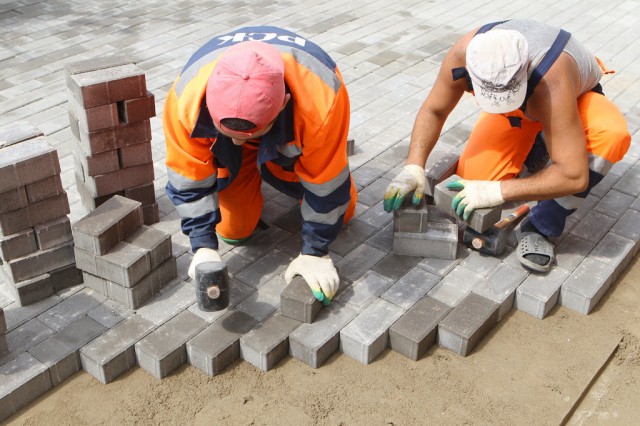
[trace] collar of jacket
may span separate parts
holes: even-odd
[[[258,146],[258,163],[263,164],[274,159],[278,156],[278,152],[277,147],[294,140],[293,99],[290,99],[285,107],[278,116],[271,130],[260,138],[260,142]],[[214,146],[220,144],[224,145],[233,144],[232,139],[219,133],[213,122],[208,110],[206,103],[206,97],[203,97],[201,107],[193,130],[190,136],[193,138],[215,138]],[[286,93],[290,93],[289,87],[285,85]]]

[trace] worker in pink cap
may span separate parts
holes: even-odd
[[[165,190],[181,216],[182,230],[189,238],[194,255],[188,273],[193,279],[196,264],[220,260],[217,237],[230,244],[241,244],[250,238],[259,222],[263,204],[262,180],[300,202],[302,244],[300,254],[288,267],[285,276],[288,282],[296,275],[302,275],[318,300],[328,304],[337,291],[339,280],[336,269],[329,255],[329,244],[335,240],[340,229],[354,214],[357,194],[350,172],[347,157],[347,141],[350,113],[349,98],[341,75],[334,61],[317,45],[298,35],[277,27],[246,27],[212,39],[193,54],[168,93],[163,112],[163,122],[167,151],[168,182]]]
[[[460,157],[456,173],[463,178],[448,187],[461,190],[451,204],[457,214],[466,220],[475,209],[497,206],[508,200],[539,200],[521,224],[517,254],[522,265],[534,271],[547,272],[555,259],[553,244],[547,238],[562,235],[567,217],[579,207],[590,191],[627,152],[631,140],[623,114],[603,94],[600,81],[606,69],[586,48],[567,31],[531,20],[510,20],[488,24],[473,30],[458,40],[446,55],[434,85],[416,116],[406,165],[389,185],[383,199],[386,211],[397,209],[408,194],[416,204],[424,194],[426,161],[437,141],[446,119],[466,91],[473,94],[482,112]],[[528,176],[519,176],[525,170]]]

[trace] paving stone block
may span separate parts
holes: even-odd
[[[445,276],[452,270],[465,258],[470,254],[471,250],[463,245],[458,244],[456,260],[439,259],[431,258],[425,258],[420,261],[417,266],[429,272],[431,272],[439,276]]]
[[[54,331],[35,318],[32,319],[6,333],[5,337],[8,345],[9,351],[0,361],[0,365],[17,357],[54,334]]]
[[[530,274],[518,288],[516,291],[516,296],[515,305],[516,309],[523,311],[539,319],[543,319],[556,304],[558,300],[561,285],[569,275],[569,272],[559,267],[554,267],[549,272],[542,274]]]
[[[634,197],[640,196],[640,165],[637,163],[627,171],[613,187],[616,190],[625,193]]]
[[[181,312],[196,303],[196,295],[195,288],[187,282],[182,281],[174,285],[169,285],[162,290],[158,295],[136,311],[137,314],[157,325],[161,325]]]
[[[69,114],[74,116],[78,121],[79,128],[86,132],[92,132],[103,129],[114,127],[119,125],[118,111],[117,104],[115,103],[100,105],[88,108],[83,108],[82,104],[77,100],[73,98],[68,98]]]
[[[273,248],[280,242],[290,237],[290,234],[276,227],[270,227],[266,229],[262,229],[257,232],[245,244],[233,248],[232,252],[241,256],[252,262],[253,262],[271,252]]]
[[[0,335],[4,335],[7,331],[7,326],[4,312],[2,308],[0,306]]]
[[[26,191],[24,186],[20,186],[20,187],[9,189],[5,192],[0,193],[0,214],[1,214],[15,210],[21,209],[27,206],[29,202]]]
[[[390,302],[383,299],[376,299],[353,320],[340,331],[340,349],[344,353],[364,364],[368,364],[374,361],[384,350],[388,344],[389,328],[405,313],[404,309]]]
[[[593,242],[588,241],[568,233],[556,247],[555,251],[557,265],[569,271],[573,271],[595,246]]]
[[[491,208],[475,210],[467,221],[464,221],[470,228],[482,233],[492,226],[501,219],[501,206]],[[436,206],[446,213],[462,221],[455,213],[451,207],[453,199],[459,191],[447,189],[446,184],[460,179],[458,175],[453,175],[435,186],[434,199]]]
[[[40,250],[46,250],[73,240],[73,233],[72,235],[70,220],[66,215],[62,217],[49,222],[35,226],[34,228],[37,243]]]
[[[477,251],[472,251],[465,259],[461,261],[460,265],[465,267],[483,276],[486,276],[492,272],[496,267],[500,265],[501,261],[497,258],[493,256],[484,254]]]
[[[270,282],[275,276],[283,276],[292,259],[289,255],[281,251],[274,249],[263,257],[252,262],[246,269],[236,274],[236,278],[253,287],[258,288],[262,287],[265,283]]]
[[[240,339],[240,354],[241,358],[265,372],[270,370],[276,366],[278,362],[288,355],[289,351],[289,335],[302,323],[295,319],[287,317],[276,311],[276,313],[244,335]]]
[[[9,285],[9,287],[15,301],[21,306],[27,306],[53,295],[53,287],[48,273],[46,273],[41,275],[20,281]],[[9,280],[6,274],[4,274],[5,278]]]
[[[287,284],[283,277],[277,276],[270,281],[262,286],[255,292],[250,295],[236,306],[235,310],[244,312],[256,319],[256,322],[261,322],[273,313],[279,307],[282,291],[286,288]]]
[[[93,197],[99,197],[121,191],[129,187],[139,186],[154,181],[154,171],[153,164],[149,163],[120,169],[116,171],[91,177],[92,176],[85,176],[84,180],[86,188]]]
[[[471,292],[473,288],[477,286],[482,282],[483,276],[468,269],[460,265],[458,265],[449,273],[435,286],[426,294],[446,304],[451,307],[455,307]]]
[[[349,221],[341,230],[336,239],[330,244],[330,250],[341,256],[345,256],[354,250],[375,233],[378,231],[378,228],[356,218]]]
[[[53,386],[56,386],[82,368],[79,352],[80,348],[102,334],[107,329],[102,325],[86,315],[70,324],[61,331],[29,350],[28,352],[49,368],[49,371]]]
[[[389,344],[392,349],[415,361],[419,360],[436,341],[438,326],[439,322],[450,312],[451,308],[445,304],[431,297],[425,296],[414,304],[407,312],[390,327],[389,332]]]
[[[395,281],[399,279],[411,270],[421,259],[418,257],[397,255],[393,253],[390,253],[373,266],[372,270]]]
[[[118,110],[120,121],[123,123],[131,123],[148,119],[156,115],[155,106],[155,99],[153,93],[147,91],[145,96],[131,99],[126,99],[118,103]]]
[[[35,252],[38,248],[34,231],[34,230],[30,228],[7,236],[0,236],[0,258],[5,262],[28,255]]]
[[[452,260],[456,258],[458,241],[458,229],[456,225],[443,223],[430,222],[427,229],[424,233],[413,233],[395,232],[393,240],[393,253],[400,255],[435,258]]]
[[[453,175],[454,175],[458,164],[459,154],[445,149],[441,149],[436,146],[427,159],[425,170],[426,177],[425,194],[433,197],[435,193],[435,186],[439,183]]]
[[[51,282],[54,292],[58,292],[83,283],[82,271],[75,266],[77,265],[73,264],[53,270],[49,272]]]
[[[209,323],[188,311],[183,311],[135,344],[136,357],[139,365],[157,379],[161,380],[187,361],[186,343],[205,328]]]
[[[429,227],[428,223],[429,217],[429,212],[427,204],[423,201],[418,206],[414,206],[411,202],[406,202],[398,209],[393,211],[394,233],[402,232],[403,233],[423,233],[427,232]]]
[[[150,205],[156,203],[155,190],[153,181],[145,184],[131,188],[126,188],[124,191],[124,196],[128,198],[133,200],[138,201],[144,206]]]
[[[4,365],[0,366],[0,377],[4,377],[0,384],[0,421],[5,419],[22,408],[41,395],[51,389],[52,385],[47,367],[28,353],[24,353],[8,363]]]
[[[33,139],[28,140],[5,147],[0,149],[0,193],[36,182],[60,173],[60,165],[57,152],[47,141],[44,137],[38,137]]]
[[[393,283],[393,281],[375,272],[369,271],[351,285],[345,288],[339,289],[334,300],[340,303],[348,306],[357,312],[361,312],[379,296],[387,290]]]
[[[55,294],[47,298],[34,303],[28,306],[21,306],[11,299],[12,303],[3,307],[8,330],[12,330],[24,324],[38,315],[54,306],[63,299],[59,296]],[[0,290],[0,295],[5,294]],[[0,289],[3,287],[0,284]]]
[[[155,326],[150,322],[136,315],[132,315],[121,322],[114,327],[80,349],[80,355],[83,369],[104,384],[107,384],[135,365],[136,361],[134,345],[152,331]]]
[[[241,311],[233,311],[227,313],[186,343],[189,363],[193,366],[200,369],[210,376],[214,376],[220,373],[228,366],[240,357],[240,347],[239,338],[255,326],[256,320],[251,316]]]
[[[151,141],[152,137],[151,129],[149,120],[128,124],[122,124],[116,127],[98,130],[93,132],[88,132],[81,128],[77,119],[71,114],[69,114],[70,129],[74,136],[77,144],[83,153],[89,155],[98,154],[102,152],[114,150],[122,147]]]
[[[121,304],[117,302],[107,299],[104,303],[89,311],[87,315],[106,327],[107,328],[113,328],[114,326],[133,314],[133,311]]]
[[[362,244],[356,248],[335,264],[336,265],[339,275],[350,281],[355,281],[368,271],[386,255],[386,253],[377,249],[364,244]]]
[[[39,250],[31,254],[7,262],[2,266],[4,270],[11,282],[16,283],[47,273],[50,271],[75,263],[75,261],[72,243],[65,243],[46,250]]]
[[[632,256],[636,255],[640,249],[640,212],[629,208],[611,229],[611,233],[622,236],[635,242]]]
[[[149,205],[145,205],[142,207],[143,213],[143,218],[144,224],[148,225],[152,225],[159,222],[160,216],[159,205],[156,203]]]
[[[636,197],[612,189],[606,193],[602,199],[593,209],[593,210],[615,218],[620,218],[625,213]]]
[[[332,355],[339,349],[339,332],[343,328],[357,316],[357,312],[351,308],[338,303],[332,302],[328,307],[322,310],[316,319],[313,324],[303,323],[289,335],[290,355],[313,368],[318,368]]]
[[[615,269],[611,280],[615,280],[627,266],[633,257],[637,243],[629,239],[610,232],[605,235],[588,256],[598,260],[610,264]]]
[[[107,56],[102,56],[85,60],[71,62],[64,65],[66,75],[72,75],[115,67],[134,63],[133,59],[126,56],[118,55],[111,55]]]
[[[353,139],[347,139],[347,156],[351,156],[355,154],[355,140]]]
[[[471,293],[458,305],[439,323],[438,330],[438,343],[442,346],[461,356],[467,356],[479,342],[491,329],[497,323],[498,311],[498,304],[475,293]]]
[[[300,276],[293,277],[293,279],[282,292],[280,298],[280,305],[281,315],[305,323],[312,323],[322,308],[322,303],[316,299],[305,280]]]
[[[188,310],[202,318],[207,322],[212,323],[228,312],[232,310],[240,303],[256,292],[256,289],[232,277],[231,276],[229,288],[230,293],[229,298],[229,305],[226,310],[209,312],[200,310],[196,304],[191,305]],[[195,296],[195,287],[191,284],[193,292]]]
[[[90,108],[120,101],[142,97],[146,95],[146,83],[144,74],[142,70],[134,64],[125,64],[116,66],[74,74],[67,74],[66,80],[72,99],[76,100],[80,104],[82,108]]]
[[[138,283],[141,279],[151,272],[149,250],[126,242],[120,242],[107,253],[101,256],[96,256],[96,265],[97,275],[107,280],[125,287],[132,287]]]
[[[54,197],[61,195],[65,192],[63,188],[60,174],[56,174],[51,176],[24,186],[29,203],[32,204]]]
[[[573,235],[593,243],[600,241],[613,225],[616,221],[616,219],[598,212],[593,211],[589,211],[584,217],[569,233]]]
[[[120,168],[125,168],[152,163],[153,161],[151,143],[142,143],[118,148],[118,159]]]
[[[72,230],[76,247],[98,255],[105,254],[119,243],[138,229],[143,223],[141,206],[139,202],[116,195],[110,199],[83,218],[73,224]]]
[[[440,281],[440,277],[417,267],[415,267],[401,278],[379,297],[396,304],[406,310],[410,308],[428,292]]]
[[[598,303],[602,297],[611,286],[615,269],[615,265],[601,261],[591,257],[588,257],[580,263],[566,280],[562,283],[559,302],[561,305],[578,312],[584,315],[588,315]]]
[[[8,347],[5,336],[4,334],[0,334],[0,356],[1,356],[7,352],[8,352]]]
[[[44,135],[41,131],[27,121],[21,120],[19,121],[15,121],[4,126],[0,127],[0,149],[7,146],[27,140],[35,138]]]
[[[118,149],[116,149],[88,155],[82,152],[80,148],[72,149],[73,158],[76,163],[76,170],[82,170],[83,176],[97,176],[114,172],[120,169],[119,153]]]
[[[88,288],[84,288],[78,292],[62,301],[48,310],[44,312],[37,317],[43,324],[56,331],[60,331],[80,318],[86,315],[86,313],[107,299],[102,295]]]
[[[500,263],[488,276],[472,289],[472,292],[493,301],[499,305],[497,321],[500,321],[512,308],[514,303],[516,291],[520,284],[524,281],[528,274],[526,271],[514,267],[506,263]]]

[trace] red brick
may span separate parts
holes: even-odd
[[[67,85],[74,99],[84,108],[90,108],[120,101],[142,97],[146,95],[146,83],[144,74],[142,70],[134,64],[127,64],[118,66],[75,74],[68,74],[67,79]]]
[[[41,180],[60,173],[60,166],[56,150],[42,137],[38,137],[8,146],[0,149],[0,193]]]
[[[157,203],[152,204],[143,206],[142,208],[143,212],[144,224],[148,226],[153,224],[159,222],[159,207]]]
[[[46,250],[73,240],[69,217],[66,216],[35,226],[34,229],[38,246],[40,250]]]
[[[125,168],[154,162],[153,161],[152,154],[151,143],[142,143],[118,148],[120,168]]]
[[[128,188],[124,190],[124,196],[131,199],[141,202],[143,206],[152,204],[156,202],[155,193],[155,189],[154,184],[155,183],[151,182],[146,184],[132,188]]]
[[[34,229],[28,228],[26,230],[3,237],[0,237],[0,258],[4,261],[9,261],[32,253],[38,250]]]
[[[60,175],[57,174],[52,176],[27,185],[25,187],[26,193],[30,204],[36,203],[43,200],[54,197],[63,193],[64,192]]]
[[[78,121],[70,111],[70,128],[76,139],[78,145],[85,154],[95,154],[116,149],[120,147],[147,142],[151,141],[151,128],[149,120],[128,124],[122,124],[116,127],[89,132],[85,131],[79,127]]]
[[[121,169],[112,173],[91,177],[86,177],[86,187],[89,191],[92,197],[98,197],[114,193],[125,189],[131,187],[139,186],[153,181],[154,177],[153,163],[130,167]]]
[[[0,193],[0,214],[4,213],[25,207],[28,203],[27,192],[26,194],[25,187],[22,186],[17,188],[8,190],[8,191]]]
[[[125,100],[118,103],[119,118],[122,123],[131,123],[141,121],[156,116],[155,105],[155,100],[154,95],[150,92],[148,90],[146,96],[138,98]]]
[[[121,168],[119,162],[118,151],[117,149],[89,155],[84,154],[81,149],[71,150],[75,160],[80,163],[84,175],[89,176],[95,176],[113,172]]]
[[[78,127],[86,132],[90,132],[113,127],[119,125],[118,111],[116,102],[85,109],[74,99],[69,99],[68,102],[69,108],[74,117],[78,120]]]
[[[129,57],[116,55],[110,55],[101,57],[78,61],[65,64],[65,70],[67,75],[72,75],[115,67],[134,63],[133,59]]]

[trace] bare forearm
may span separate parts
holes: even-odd
[[[574,177],[568,174],[563,172],[561,168],[552,163],[550,166],[531,176],[524,178],[513,179],[504,181],[501,184],[502,197],[506,200],[522,200],[531,201],[557,198],[581,192],[585,189],[584,180],[578,177]]]
[[[424,167],[428,157],[436,143],[439,137],[444,121],[435,114],[423,108],[419,112],[415,122],[411,137],[409,152],[407,159],[406,164],[415,164]]]

